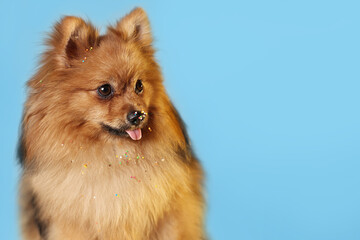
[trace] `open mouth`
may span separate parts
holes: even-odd
[[[119,128],[114,128],[106,124],[102,123],[101,124],[102,128],[111,134],[118,136],[125,137],[129,136],[132,140],[140,140],[142,137],[142,132],[141,128],[136,128],[138,129],[131,130],[126,126]]]
[[[129,135],[132,140],[140,140],[142,137],[142,131],[139,127],[138,129],[132,130],[125,130],[128,135]]]

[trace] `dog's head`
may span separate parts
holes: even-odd
[[[48,41],[49,49],[45,54],[43,60],[43,66],[29,84],[31,88],[41,92],[43,103],[49,113],[53,115],[49,120],[57,123],[59,127],[70,128],[93,137],[103,135],[129,137],[133,140],[140,140],[142,136],[142,131],[151,118],[152,110],[156,108],[159,96],[166,95],[163,88],[161,74],[158,66],[154,59],[154,50],[152,46],[152,39],[149,22],[145,12],[141,9],[137,8],[123,18],[114,26],[109,27],[105,35],[99,35],[98,31],[89,23],[80,18],[74,17],[65,17],[55,25],[54,31]]]

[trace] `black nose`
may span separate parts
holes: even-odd
[[[135,125],[136,126],[140,124],[142,120],[146,119],[145,118],[145,114],[146,115],[143,111],[132,111],[128,113],[127,118],[127,119],[131,125]]]

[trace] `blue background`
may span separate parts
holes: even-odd
[[[163,69],[168,92],[187,124],[194,147],[203,164],[207,174],[206,186],[208,203],[207,228],[212,239],[280,240],[297,239],[360,239],[360,115],[359,111],[360,99],[360,18],[358,1],[228,1],[144,1],[38,1],[0,0],[0,34],[1,102],[0,233],[1,239],[19,239],[16,196],[19,171],[14,157],[20,119],[25,98],[25,82],[35,71],[39,54],[43,51],[42,41],[54,22],[63,14],[83,16],[104,30],[107,24],[113,23],[135,6],[142,6],[148,12],[156,41],[157,57]]]

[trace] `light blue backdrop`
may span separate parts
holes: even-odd
[[[146,9],[151,21],[158,51],[157,55],[165,76],[167,89],[187,124],[194,147],[207,172],[207,195],[208,203],[207,228],[212,239],[280,240],[299,239],[342,239],[351,240],[360,239],[360,70],[360,1],[263,1],[168,1],[43,1],[0,0],[0,9],[1,126],[0,209],[0,238],[8,240],[18,239],[16,191],[19,171],[16,165],[14,156],[19,124],[25,95],[25,82],[34,72],[38,56],[43,49],[41,44],[46,32],[62,14],[77,15],[90,19],[95,25],[102,26],[112,23],[136,6],[141,6]]]

